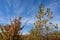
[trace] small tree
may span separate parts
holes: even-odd
[[[0,38],[3,40],[22,40],[22,33],[19,32],[24,28],[25,25],[24,24],[21,28],[21,17],[17,18],[19,19],[14,19],[12,22],[10,19],[11,24],[2,26],[0,26],[0,30],[1,32],[0,35],[1,33]]]
[[[50,8],[47,8],[46,12],[44,11],[44,5],[43,4],[40,5],[40,10],[38,14],[36,17],[37,19],[37,21],[34,24],[35,25],[35,28],[34,29],[32,29],[32,32],[30,32],[32,34],[32,36],[34,39],[35,40],[35,38],[37,38],[36,40],[40,40],[43,39],[42,37],[46,38],[46,40],[48,40],[48,37],[49,35],[48,34],[50,34],[52,31],[51,31],[52,29],[57,29],[58,28],[58,24],[55,25],[50,21],[53,17],[52,17],[52,12],[50,11]],[[36,37],[34,38],[34,37]],[[37,37],[38,37],[38,38]]]

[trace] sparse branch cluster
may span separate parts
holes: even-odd
[[[21,27],[21,21],[20,23],[21,17],[17,18],[19,19],[14,19],[12,22],[10,19],[11,23],[10,25],[6,25],[2,26],[0,24],[0,32],[1,30],[0,35],[1,33],[0,37],[3,39],[1,40],[20,40],[22,36],[22,35],[23,34],[19,35],[20,34],[19,30],[20,31],[25,27]]]
[[[34,29],[33,28],[31,34],[34,34],[32,35],[33,38],[32,38],[32,40],[44,40],[45,39],[45,40],[48,40],[49,39],[49,35],[51,33],[51,29],[52,31],[55,29],[58,29],[58,24],[55,25],[55,24],[52,23],[50,20],[54,17],[52,16],[52,12],[50,11],[50,8],[47,8],[46,11],[44,11],[44,5],[42,4],[40,5],[40,10],[36,17],[37,18],[37,21],[34,24],[35,25],[35,28]],[[52,30],[53,29],[53,30]]]

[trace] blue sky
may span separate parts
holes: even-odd
[[[53,16],[55,17],[53,19],[52,21],[53,23],[58,23],[58,26],[60,26],[60,25],[59,25],[60,23],[59,22],[60,22],[60,0],[0,0],[0,24],[9,24],[10,23],[10,18],[14,19],[13,18],[17,18],[18,16],[22,16],[22,20],[21,21],[23,26],[26,21],[26,20],[31,20],[25,25],[25,28],[23,30],[24,33],[28,33],[30,30],[34,25],[33,24],[36,20],[35,16],[39,12],[39,7],[42,2],[44,4],[45,10],[46,8],[51,8],[51,10],[53,12]],[[60,27],[59,28],[60,28]]]

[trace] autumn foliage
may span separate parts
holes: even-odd
[[[24,27],[25,26],[21,27],[20,23],[21,25],[20,19],[21,21],[21,17],[17,18],[19,19],[15,19],[14,18],[13,23],[10,19],[11,23],[12,24],[8,25],[0,26],[1,31],[0,35],[1,34],[0,36],[2,40],[18,40],[22,39],[22,37],[21,39],[22,35],[20,32]],[[19,35],[20,33],[21,35]]]

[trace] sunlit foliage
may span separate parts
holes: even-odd
[[[3,40],[22,40],[22,34],[20,32],[24,27],[25,26],[21,27],[21,21],[20,23],[21,17],[18,17],[18,19],[14,19],[12,22],[10,19],[11,23],[12,24],[1,26],[0,24],[0,32],[1,30],[0,35],[0,39]]]
[[[53,32],[54,32],[55,29],[58,29],[58,24],[56,24],[56,25],[51,22],[52,18],[53,18],[52,13],[50,10],[50,8],[46,8],[48,9],[44,10],[44,5],[42,3],[40,6],[40,10],[36,16],[37,20],[34,24],[35,26],[31,31],[30,33],[32,34],[30,36],[32,37],[29,39],[36,40],[49,40],[49,34]]]

